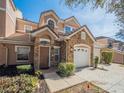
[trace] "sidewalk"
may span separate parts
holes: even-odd
[[[64,78],[62,78],[54,72],[50,73],[44,74],[45,80],[51,93],[56,92],[58,91],[72,86],[86,81],[86,80],[81,79],[77,76],[76,75]]]

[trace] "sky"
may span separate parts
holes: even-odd
[[[119,30],[116,24],[116,17],[115,15],[110,13],[106,13],[105,9],[96,9],[94,10],[89,7],[91,6],[83,7],[85,8],[78,7],[71,9],[73,8],[69,8],[63,3],[65,2],[60,2],[63,0],[14,0],[14,2],[17,8],[22,11],[23,15],[24,18],[35,22],[38,22],[39,20],[40,13],[47,10],[54,10],[61,19],[65,19],[71,16],[75,16],[81,25],[87,25],[88,27],[95,37],[100,36],[107,36],[113,38],[115,38],[115,32],[116,34]]]

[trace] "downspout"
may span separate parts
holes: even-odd
[[[5,47],[6,51],[6,62],[5,66],[8,66],[8,49],[9,48]]]
[[[66,63],[68,60],[67,56],[68,57],[67,49],[68,51],[67,46],[67,42],[68,41],[64,40],[66,44]]]
[[[7,45],[6,47],[3,43],[3,48],[5,48],[6,58],[5,56],[6,61],[5,59],[6,63],[5,61],[5,66],[8,66],[8,50]]]

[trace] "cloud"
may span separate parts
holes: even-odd
[[[91,31],[94,35],[95,36],[101,36],[101,35],[105,36],[114,37],[114,36],[119,30],[116,25],[113,24],[117,24],[115,22],[116,18],[114,14],[106,13],[107,12],[103,9],[100,9],[92,10],[89,8],[87,7],[83,9],[78,9],[80,8],[72,10],[70,9],[64,8],[62,12],[64,15],[62,16],[66,17],[70,15],[74,15],[79,21],[81,24],[81,25],[85,25],[84,24],[88,26]]]

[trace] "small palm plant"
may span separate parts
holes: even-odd
[[[97,69],[99,58],[97,55],[94,60],[95,69],[96,67]]]

